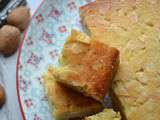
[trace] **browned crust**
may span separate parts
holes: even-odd
[[[50,104],[54,106],[54,114],[57,119],[64,118],[73,118],[77,117],[81,118],[86,116],[94,114],[101,111],[102,110],[102,106],[101,103],[98,102],[91,98],[84,96],[81,94],[74,91],[69,88],[65,87],[63,84],[56,82],[54,76],[53,77],[54,69],[49,67],[47,75],[44,76],[45,90],[46,88],[47,95],[49,99]]]
[[[87,59],[84,62],[85,65],[91,66],[96,65],[96,67],[99,63],[96,62],[103,61],[100,65],[102,65],[100,69],[98,68],[94,73],[93,71],[93,75],[96,74],[95,79],[90,78],[92,79],[91,80],[88,86],[91,88],[91,94],[95,95],[99,100],[103,100],[111,85],[112,81],[113,78],[117,70],[119,62],[119,51],[116,49],[108,46],[102,43],[96,41],[91,44],[91,52],[88,53],[84,59]],[[90,83],[92,83],[92,80],[95,81],[95,84],[92,84],[90,86]],[[93,54],[89,54],[92,53],[93,51]],[[92,68],[91,72],[93,70]]]
[[[82,16],[92,15],[98,13],[102,12],[100,13],[103,14],[107,12],[106,10],[108,10],[110,5],[110,0],[104,0],[102,1],[98,1],[92,2],[86,5],[80,7],[80,11]],[[104,9],[102,11],[98,11],[101,9]]]
[[[96,15],[100,14],[98,15],[106,15],[106,12],[107,14],[110,10],[114,9],[118,9],[117,10],[121,7],[133,6],[137,6],[136,5],[137,2],[134,0],[123,0],[125,1],[117,0],[97,0],[94,2],[92,2],[88,4],[81,7],[80,8],[81,15],[85,16],[90,15],[96,14]]]
[[[80,7],[80,14],[82,21],[83,25],[87,30],[89,34],[94,35],[100,34],[101,37],[101,33],[102,33],[108,30],[108,26],[109,28],[111,24],[114,17],[111,17],[115,15],[111,14],[114,12],[114,14],[119,12],[122,8],[125,9],[126,9],[126,14],[130,11],[134,10],[136,5],[136,1],[134,0],[126,0],[122,1],[118,0],[97,0],[97,1],[90,3],[84,6]],[[130,6],[132,7],[127,7]],[[118,12],[115,12],[116,11]]]
[[[113,78],[118,68],[119,60],[119,52],[116,48],[110,47],[107,45],[103,43],[99,42],[95,40],[92,40],[90,47],[89,45],[89,50],[77,61],[79,62],[70,63],[68,69],[69,70],[68,72],[64,72],[62,76],[61,74],[63,73],[56,73],[56,75],[55,76],[59,79],[57,80],[63,83],[85,94],[86,96],[86,94],[91,97],[99,101],[103,101],[103,100],[111,85],[112,81]],[[65,75],[65,77],[61,77]]]

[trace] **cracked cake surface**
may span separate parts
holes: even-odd
[[[114,105],[115,109],[120,110],[122,115],[123,119],[128,120],[159,120],[160,116],[159,114],[160,110],[160,94],[159,90],[160,82],[160,45],[160,1],[158,0],[98,0],[95,2],[93,2],[81,7],[80,10],[83,25],[85,26],[88,32],[92,37],[97,38],[103,42],[113,47],[116,47],[120,52],[120,63],[119,68],[114,80],[112,87],[112,98]]]

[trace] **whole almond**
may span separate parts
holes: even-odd
[[[0,30],[0,52],[6,56],[9,56],[14,53],[17,49],[19,45],[20,39],[20,30],[16,27],[9,25],[4,25]]]
[[[7,23],[9,24],[17,27],[22,31],[26,28],[29,22],[30,18],[30,11],[28,7],[24,6],[21,6],[15,9],[8,15],[7,19]]]

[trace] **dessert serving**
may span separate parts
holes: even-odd
[[[103,43],[98,42],[98,40],[93,38],[93,39],[88,37],[88,36],[81,33],[74,30],[69,38],[65,44],[62,52],[62,56],[60,60],[64,63],[65,63],[54,69],[55,70],[55,74],[54,74],[58,81],[82,93],[87,96],[89,96],[93,98],[98,101],[102,102],[105,96],[109,89],[112,82],[112,80],[118,68],[119,60],[119,52],[117,49],[110,47],[107,45]],[[90,39],[90,43],[88,42]]]
[[[58,120],[67,120],[70,118],[83,118],[101,111],[102,109],[102,103],[106,94],[107,94],[109,90],[114,76],[118,68],[119,60],[119,52],[118,50],[107,45],[94,40],[85,34],[76,30],[72,30],[71,36],[69,36],[64,46],[60,59],[60,65],[57,67],[49,67],[47,74],[48,75],[44,75],[45,86],[46,92],[50,102],[54,109],[53,112],[53,116]]]
[[[53,112],[53,116],[54,116],[56,120],[67,120],[71,118],[83,118],[83,117],[91,115],[101,111],[102,109],[102,104],[88,97],[86,97],[66,87],[60,83],[56,82],[56,78],[54,78],[53,73],[54,75],[54,70],[51,66],[48,70],[48,71],[44,76],[44,80],[45,88],[50,104],[52,107]]]

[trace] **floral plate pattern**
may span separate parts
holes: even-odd
[[[33,17],[28,28],[24,34],[24,36],[19,53],[17,65],[17,89],[20,106],[24,120],[52,120],[51,111],[48,104],[47,98],[44,92],[42,76],[47,69],[49,65],[56,65],[58,62],[58,57],[60,53],[64,43],[67,37],[70,33],[72,28],[82,30],[81,27],[79,13],[79,7],[94,0],[44,0]]]

